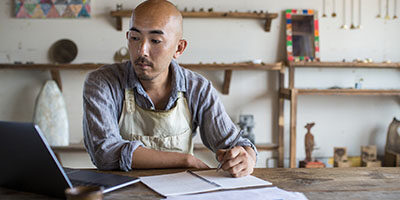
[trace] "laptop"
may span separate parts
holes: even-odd
[[[94,171],[63,168],[56,157],[37,125],[30,123],[10,122],[0,121],[0,187],[10,188],[17,190],[43,194],[56,197],[65,197],[64,192],[65,188],[71,188],[78,185],[94,185],[103,187],[103,194],[132,184],[141,181],[136,177],[132,177],[101,173]]]

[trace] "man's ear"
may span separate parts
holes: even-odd
[[[126,39],[129,39],[129,31],[127,31],[126,34]]]
[[[178,42],[178,46],[176,51],[174,55],[173,56],[174,59],[176,59],[181,55],[182,55],[187,46],[187,44],[188,44],[186,40],[182,39]]]

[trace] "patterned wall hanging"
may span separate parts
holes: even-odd
[[[320,61],[319,40],[319,31],[318,14],[316,11],[308,9],[301,10],[291,9],[287,9],[286,12],[286,41],[287,57],[288,61]]]
[[[15,4],[15,17],[18,18],[86,18],[90,17],[90,13],[91,9],[90,4],[90,0],[14,0]]]

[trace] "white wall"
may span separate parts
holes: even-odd
[[[236,10],[240,11],[257,10],[265,10],[279,13],[279,17],[272,22],[271,32],[264,32],[262,20],[230,19],[184,19],[184,36],[189,42],[188,48],[179,63],[236,62],[247,61],[258,58],[266,62],[275,62],[285,59],[285,28],[283,24],[282,11],[289,8],[321,9],[322,1],[318,0],[301,1],[291,0],[280,1],[266,0],[262,1],[258,0],[205,0],[201,1],[189,0],[174,0],[182,11],[185,7],[200,9],[213,7],[215,11]],[[92,19],[13,19],[13,0],[0,1],[0,63],[13,63],[14,61],[42,63],[48,63],[47,52],[52,43],[63,38],[72,39],[78,46],[78,56],[72,63],[111,63],[115,52],[126,44],[124,32],[115,30],[115,20],[109,16],[109,12],[114,9],[117,2],[122,2],[125,8],[134,8],[141,0],[122,0],[116,1],[92,0]],[[400,101],[398,97],[325,96],[300,96],[298,104],[298,126],[297,159],[305,158],[303,137],[306,131],[303,127],[307,123],[313,121],[317,124],[312,130],[319,150],[314,153],[321,157],[332,157],[333,146],[346,146],[350,155],[359,155],[360,145],[377,144],[380,154],[384,147],[387,128],[393,117],[400,118]],[[335,61],[371,58],[377,62],[388,60],[400,63],[400,41],[398,36],[400,32],[400,21],[376,19],[378,0],[369,1],[363,0],[362,21],[364,29],[358,30],[341,30],[342,1],[336,1],[338,18],[320,18],[321,61]],[[229,95],[220,95],[228,113],[235,122],[240,114],[254,114],[256,122],[256,141],[262,143],[275,141],[277,129],[277,72],[241,71],[234,71]],[[8,70],[0,70],[0,120],[32,121],[35,99],[41,87],[50,76],[47,71]],[[307,88],[325,88],[334,86],[353,87],[356,79],[364,78],[363,88],[393,88],[400,89],[400,71],[391,69],[296,69],[296,87]],[[70,125],[71,143],[79,143],[82,139],[82,102],[81,97],[83,80],[87,71],[62,71],[63,92],[67,105]],[[214,82],[215,88],[220,89],[223,81],[223,72],[199,72]],[[285,103],[285,157],[288,157],[288,146],[289,104]],[[259,166],[265,166],[265,157],[270,157],[271,153],[263,153]],[[330,15],[332,1],[327,0],[327,10]],[[128,29],[128,17],[123,20],[123,28]],[[350,14],[348,8],[347,20]]]

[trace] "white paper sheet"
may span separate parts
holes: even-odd
[[[239,178],[233,178],[228,174],[224,172],[217,172],[214,170],[208,170],[206,171],[201,171],[193,172],[198,175],[208,180],[218,184],[220,187],[209,183],[206,181],[188,172],[185,172],[169,174],[152,176],[140,177],[141,181],[146,185],[158,193],[164,196],[171,196],[176,195],[189,194],[212,191],[225,189],[229,189],[249,187],[264,186],[271,185],[271,183],[255,177],[250,175],[245,177]]]
[[[236,178],[232,177],[228,172],[219,171],[221,172],[216,172],[216,170],[208,170],[204,171],[197,171],[193,173],[195,173],[210,181],[217,183],[219,185],[221,185],[223,189],[230,189],[241,188],[250,187],[265,186],[272,185],[272,183],[258,178],[254,176],[249,175],[244,177]]]
[[[203,192],[216,190],[216,186],[208,183],[199,178],[195,177],[191,174],[186,172],[182,172],[180,173],[169,174],[152,176],[140,177],[142,183],[143,183],[158,193],[164,196],[176,195]]]
[[[213,192],[198,194],[175,196],[166,197],[166,200],[225,200],[241,200],[245,199],[258,200],[307,200],[307,197],[304,196],[304,194],[296,192],[290,192],[280,189],[276,187],[264,187],[266,188],[248,189],[221,191]]]

